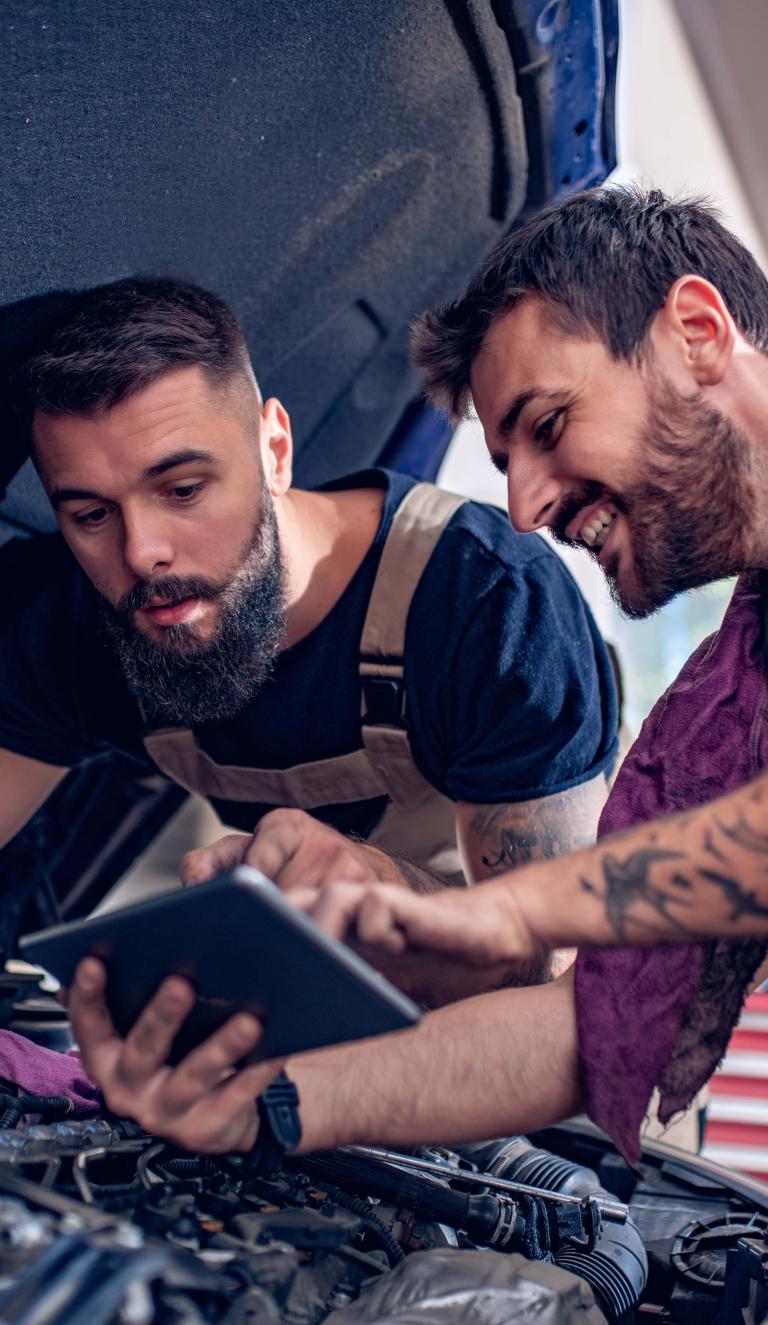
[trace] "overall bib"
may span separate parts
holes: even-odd
[[[409,609],[420,578],[443,532],[465,499],[423,482],[412,487],[397,507],[382,552],[360,640],[361,747],[349,753],[280,770],[217,764],[198,744],[192,729],[165,726],[144,732],[144,745],[160,772],[188,790],[207,798],[304,809],[388,797],[389,805],[367,841],[389,854],[401,856],[455,882],[464,883],[455,835],[455,803],[437,791],[423,776],[414,763],[408,735],[404,667],[405,634]]]

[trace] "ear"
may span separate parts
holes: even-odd
[[[686,368],[699,387],[714,386],[721,382],[729,366],[738,338],[738,331],[718,289],[710,282],[696,275],[686,275],[675,281],[658,316],[654,330],[664,339],[672,341]]]
[[[290,420],[287,412],[279,400],[273,397],[267,400],[262,407],[259,442],[267,487],[273,497],[283,495],[290,488],[292,480],[292,458],[293,450]]]

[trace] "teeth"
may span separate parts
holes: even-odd
[[[580,535],[582,540],[588,547],[602,546],[609,529],[619,511],[612,503],[600,509],[590,517],[590,521],[581,528]]]

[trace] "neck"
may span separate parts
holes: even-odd
[[[286,629],[283,648],[291,647],[306,636],[326,617],[350,582],[374,540],[380,522],[384,493],[377,489],[355,489],[324,493],[290,489],[275,505],[281,549],[286,575]]]

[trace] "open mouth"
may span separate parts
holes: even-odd
[[[156,599],[151,600],[140,610],[154,623],[161,626],[168,626],[186,623],[195,620],[201,614],[203,606],[203,600],[196,596],[190,596],[178,600]]]
[[[619,512],[615,504],[610,501],[603,500],[599,503],[595,503],[586,509],[582,509],[567,528],[567,536],[574,541],[580,541],[592,551],[596,553],[602,549]]]

